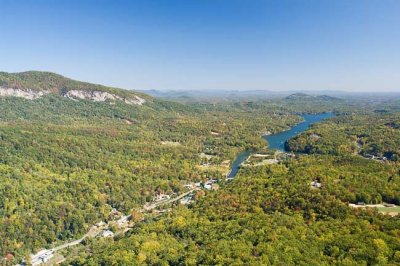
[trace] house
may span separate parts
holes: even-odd
[[[102,237],[113,237],[114,235],[114,233],[112,231],[108,230],[104,230],[102,233]]]
[[[212,188],[212,184],[213,184],[212,180],[208,180],[204,183],[203,187],[208,190],[211,190]]]
[[[31,256],[31,262],[32,266],[40,265],[41,264],[49,261],[54,255],[54,251],[50,250],[42,250],[37,253],[38,254],[32,255]]]
[[[192,202],[192,198],[191,196],[187,196],[185,197],[180,200],[180,204],[185,205],[190,204]]]
[[[323,185],[316,180],[315,180],[311,182],[311,187],[314,188],[321,188],[322,186]]]
[[[204,186],[205,189],[210,190],[212,189],[212,183],[205,183]]]
[[[156,201],[156,202],[170,199],[170,195],[163,194],[159,194],[155,196],[154,201]]]
[[[117,222],[119,226],[123,226],[126,222],[127,223],[130,216],[124,216],[120,218]]]
[[[268,130],[266,131],[261,135],[264,136],[268,136],[272,134],[272,132]]]

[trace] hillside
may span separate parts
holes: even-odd
[[[113,239],[98,239],[90,241],[75,258],[63,265],[313,265],[398,265],[400,261],[399,219],[380,214],[373,210],[354,210],[347,206],[347,201],[362,200],[367,194],[373,200],[391,197],[399,198],[399,175],[394,176],[394,181],[389,187],[386,180],[391,166],[354,157],[333,158],[328,156],[304,156],[297,159],[287,161],[282,164],[244,168],[233,182],[216,191],[209,191],[188,207],[177,207],[165,215],[154,220],[149,218],[138,224],[126,236]],[[316,189],[310,185],[318,177],[324,186]]]
[[[48,94],[57,94],[64,97],[77,100],[82,99],[100,102],[109,101],[121,101],[131,105],[141,105],[152,98],[144,94],[131,91],[78,81],[70,79],[55,73],[35,71],[28,71],[30,72],[12,73],[0,72],[0,96],[9,96],[20,97],[31,100],[40,98]]]
[[[303,93],[294,93],[284,98],[284,100],[293,100],[300,101],[298,100],[316,101],[343,101],[339,98],[326,95],[311,95]]]
[[[262,106],[237,105],[229,104],[216,106],[207,104],[184,104],[156,99],[142,94],[71,80],[55,74],[36,72],[19,74],[1,73],[2,92],[9,90],[32,94],[36,97],[8,97],[20,95],[3,95],[0,100],[0,218],[0,256],[14,254],[14,263],[20,262],[27,254],[81,237],[96,222],[113,220],[111,215],[113,208],[125,214],[135,207],[142,206],[147,202],[151,202],[157,193],[173,194],[185,191],[184,185],[190,182],[197,182],[211,177],[222,179],[229,169],[229,162],[243,149],[262,148],[266,144],[260,137],[264,131],[278,132],[300,121],[299,117],[288,113],[275,115]],[[71,100],[65,93],[72,90],[87,91],[102,91],[122,97],[137,96],[146,100],[145,104],[127,104],[123,101]]]
[[[217,103],[196,102],[186,104],[158,99],[139,93],[71,80],[56,74],[39,72],[26,72],[17,74],[2,73],[0,105],[0,237],[0,256],[14,255],[14,264],[42,250],[68,243],[85,235],[99,222],[114,223],[118,217],[153,203],[159,195],[180,195],[187,191],[187,185],[210,180],[217,180],[220,191],[201,191],[193,196],[193,205],[173,207],[160,217],[161,209],[147,214],[144,223],[131,221],[132,232],[112,239],[99,236],[65,251],[66,265],[112,265],[151,264],[160,264],[164,261],[173,264],[262,264],[297,261],[307,264],[326,264],[350,260],[356,263],[374,263],[379,261],[368,257],[374,246],[382,244],[389,251],[381,254],[381,261],[398,262],[398,243],[391,228],[399,228],[392,218],[372,213],[355,213],[347,206],[347,202],[379,203],[383,201],[398,204],[398,165],[392,164],[385,165],[358,157],[350,158],[348,153],[330,154],[324,157],[318,154],[296,158],[273,165],[247,169],[243,168],[234,182],[226,183],[225,179],[233,160],[242,150],[251,150],[259,153],[268,152],[265,141],[260,136],[265,132],[282,132],[302,120],[296,113],[324,112],[336,112],[338,119],[345,119],[344,113],[353,113],[361,125],[359,135],[369,132],[368,117],[375,117],[393,139],[398,139],[398,116],[393,113],[396,101],[381,105],[367,106],[352,102],[330,100],[303,100],[306,96],[301,96],[294,100],[281,99],[264,101],[236,100]],[[360,248],[359,255],[350,258],[349,244],[336,242],[329,237],[336,232],[344,239],[354,242],[369,238]],[[76,90],[81,93],[115,95],[100,102],[95,98],[74,98]],[[373,225],[375,236],[349,233],[355,223],[357,232]],[[319,179],[325,186],[320,190],[311,189],[309,183]],[[380,137],[378,131],[365,139],[366,147]],[[128,105],[125,99],[139,97],[146,102]],[[343,230],[336,230],[342,220],[348,221]],[[369,115],[364,120],[362,114],[368,111]],[[317,125],[308,132],[324,127]],[[293,250],[285,250],[283,246],[291,246]],[[118,233],[118,226],[109,228]],[[388,111],[375,113],[375,109]]]

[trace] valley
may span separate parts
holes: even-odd
[[[46,71],[18,74],[0,74],[0,92],[0,250],[6,264],[28,263],[55,256],[62,265],[105,265],[170,264],[175,265],[290,264],[294,261],[306,264],[399,263],[398,213],[400,184],[399,167],[400,141],[398,99],[391,97],[382,102],[371,102],[354,98],[344,99],[322,95],[314,96],[299,93],[273,99],[206,101],[175,101],[156,98],[136,92],[75,81]],[[353,208],[354,203],[378,208]]]
[[[332,0],[328,1],[286,0],[251,1],[235,0],[120,0],[116,1],[68,0],[0,1],[0,266],[264,266],[400,266],[400,0]]]

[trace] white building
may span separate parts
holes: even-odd
[[[323,185],[316,180],[315,180],[311,182],[311,187],[316,188],[321,188],[322,186]]]
[[[181,204],[186,205],[191,203],[192,202],[192,198],[191,196],[187,196],[183,198],[180,200],[180,202]]]
[[[32,266],[40,265],[41,264],[47,262],[54,256],[54,252],[51,250],[42,250],[37,253],[38,254],[32,255],[31,256],[31,260]]]
[[[102,233],[102,237],[113,237],[114,235],[114,233],[112,231],[108,230],[104,230]]]
[[[170,195],[163,194],[158,194],[160,195],[156,195],[155,199],[153,200],[157,202],[159,201],[166,200],[170,199]]]

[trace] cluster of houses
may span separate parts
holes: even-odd
[[[191,183],[184,186],[186,188],[189,190],[198,189],[198,190],[202,189],[211,190],[217,190],[219,187],[218,183],[217,185],[218,180],[214,179],[210,179],[204,182]],[[180,204],[186,205],[192,203],[194,199],[194,193],[191,193],[187,195],[180,200]]]
[[[203,188],[207,190],[217,190],[219,187],[218,183],[217,185],[218,180],[216,179],[210,179],[204,182],[202,182],[190,183],[183,186],[189,190],[198,189],[203,189]]]
[[[191,183],[183,186],[189,190],[199,189],[214,190],[219,189],[218,180],[214,179],[209,179],[208,181],[202,182]],[[35,266],[40,265],[49,261],[54,255],[54,250],[45,250],[41,251],[34,255],[31,255],[31,265]],[[124,216],[116,209],[114,208],[110,211],[109,218],[112,222],[111,223],[118,225],[118,227],[122,228],[126,226],[129,222],[129,215]],[[114,237],[114,232],[108,229],[108,225],[110,225],[110,222],[108,223],[101,221],[97,223],[92,227],[96,228],[100,234],[100,237]],[[171,199],[171,195],[159,193],[154,196],[154,202],[158,202],[167,200]],[[194,193],[190,193],[183,198],[179,200],[181,204],[190,204],[194,199]],[[8,255],[8,257],[4,257],[3,261],[9,260],[12,255]],[[23,262],[17,266],[27,266],[26,262]],[[161,210],[160,213],[168,211],[166,210]]]
[[[114,234],[111,230],[107,229],[106,230],[107,223],[103,222],[105,221],[101,221],[97,223],[96,222],[95,227],[101,229],[106,228],[103,230],[102,231],[100,235],[102,237],[113,237],[114,235]]]
[[[113,221],[108,223],[108,225],[113,224],[117,225],[120,228],[128,227],[127,226],[129,222],[129,215],[122,216],[120,212],[118,212],[114,207],[110,213],[110,217],[115,219],[113,219]],[[101,221],[93,225],[97,228],[102,230],[100,236],[103,237],[112,237],[115,235],[114,234],[111,230],[107,229],[107,223],[103,221]]]

